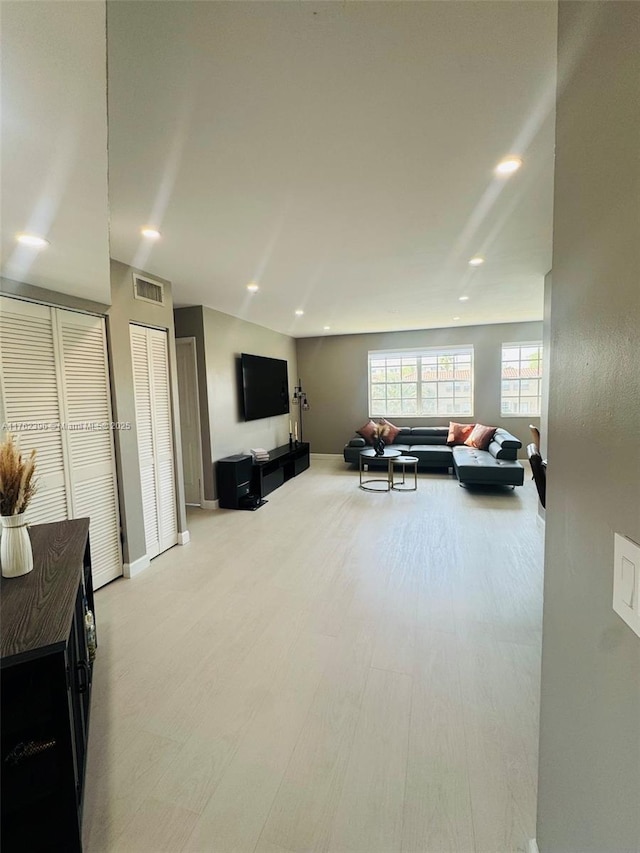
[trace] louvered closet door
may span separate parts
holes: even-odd
[[[177,526],[173,447],[168,360],[167,332],[131,324],[130,329],[134,382],[138,447],[147,555],[152,558],[177,543]]]
[[[3,425],[15,434],[22,450],[36,449],[36,495],[28,510],[28,521],[38,523],[88,516],[90,520],[90,539],[94,589],[122,574],[117,493],[113,443],[104,319],[0,296],[0,415]]]
[[[32,524],[68,519],[69,513],[61,424],[63,419],[60,407],[59,373],[56,354],[57,344],[54,327],[54,308],[0,296],[0,414],[3,430],[14,434],[22,451],[27,453],[34,447],[37,451],[36,462],[37,492],[28,509],[28,519]]]
[[[90,516],[90,543],[92,558],[92,574],[94,587],[99,587],[122,574],[122,564],[119,531],[119,519],[110,397],[104,319],[62,310],[57,313],[58,332],[62,354],[63,376],[63,408],[66,427],[62,435],[66,445],[71,491],[72,517]]]

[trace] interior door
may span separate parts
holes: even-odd
[[[71,518],[90,517],[89,535],[92,558],[92,577],[94,589],[123,574],[119,531],[120,527],[115,462],[113,430],[105,333],[103,318],[60,309],[56,316],[62,359],[62,379],[63,385],[62,404],[65,426],[62,439],[66,444],[71,500]]]
[[[138,448],[147,556],[152,558],[177,543],[177,522],[170,389],[168,365],[167,331],[130,324],[130,333],[132,354]]]
[[[108,366],[104,318],[0,296],[0,418],[4,432],[13,432],[23,453],[36,448],[36,494],[27,511],[28,521],[33,524],[89,516],[93,587],[97,588],[122,574],[122,561]]]
[[[12,432],[23,454],[36,448],[36,494],[28,509],[28,521],[33,524],[68,519],[70,510],[63,452],[62,419],[60,403],[61,393],[57,354],[57,339],[54,334],[54,308],[0,296],[0,416],[3,433]]]
[[[202,498],[201,488],[202,466],[199,401],[197,379],[196,347],[194,338],[178,338],[176,342],[177,366],[177,380],[179,397],[182,451],[184,471],[185,499],[186,503],[192,505],[200,505]]]

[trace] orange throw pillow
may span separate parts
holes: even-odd
[[[356,430],[356,433],[362,436],[368,444],[373,445],[373,441],[377,433],[377,424],[370,420],[369,422],[360,428]]]
[[[482,450],[486,450],[494,436],[497,429],[496,427],[491,427],[480,424],[476,424],[472,432],[464,442],[465,445]]]
[[[475,427],[475,424],[464,424],[453,422],[449,422],[449,431],[447,439],[447,445],[460,445],[465,443],[467,438],[470,436]]]

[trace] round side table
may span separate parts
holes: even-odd
[[[359,487],[364,490],[382,492],[389,492],[393,483],[393,463],[396,458],[400,457],[401,451],[396,449],[385,447],[382,456],[377,455],[373,448],[368,448],[360,452],[359,459]],[[363,481],[363,464],[367,464],[367,461],[373,459],[386,460],[388,465],[386,478],[369,478]],[[372,484],[383,484],[382,486]]]
[[[392,460],[392,466],[401,466],[402,470],[402,480],[396,481],[392,475],[391,486],[392,489],[398,491],[413,491],[417,490],[417,467],[419,460],[417,457],[408,455],[399,455]],[[406,484],[406,473],[407,466],[413,466],[413,476],[414,482],[413,486]]]

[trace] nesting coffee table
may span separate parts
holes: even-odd
[[[401,456],[401,450],[385,447],[382,456],[376,454],[374,448],[368,448],[360,452],[359,459],[359,487],[364,490],[383,492],[387,492],[391,490],[393,482],[393,462],[397,457]],[[370,459],[386,460],[387,464],[387,477],[370,478],[363,481],[363,467]]]
[[[397,491],[417,491],[417,468],[419,460],[417,457],[403,454],[392,459],[392,467],[400,467],[402,471],[402,479],[398,480],[392,479],[391,488]],[[407,467],[412,468],[413,478],[413,486],[407,476]]]

